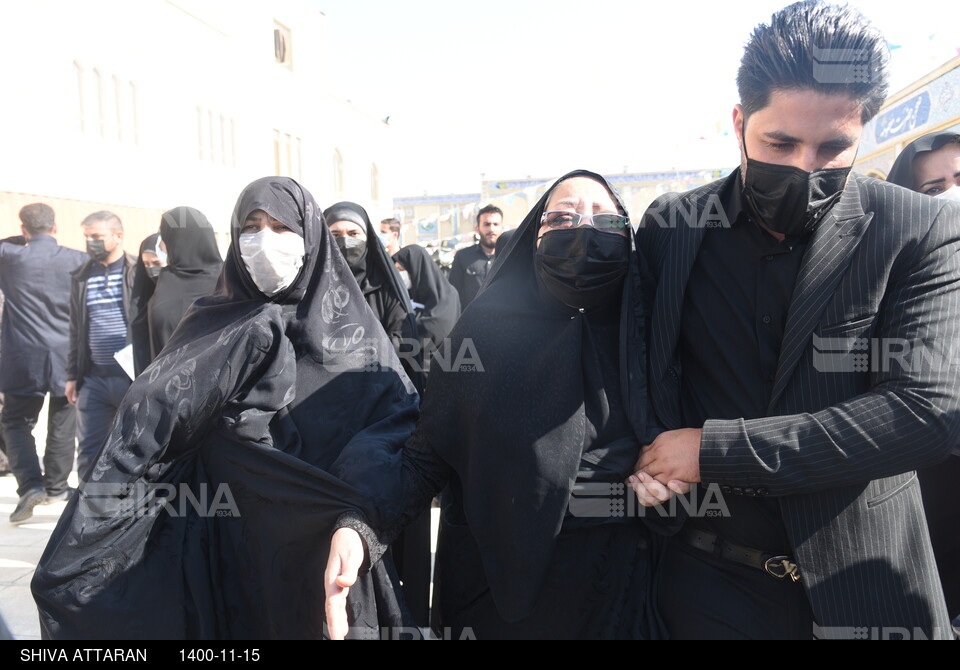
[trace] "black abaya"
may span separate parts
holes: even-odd
[[[150,276],[142,259],[144,251],[156,254],[160,239],[160,233],[154,233],[146,238],[141,242],[134,273],[132,299],[136,306],[134,318],[130,325],[131,338],[133,350],[135,375],[139,375],[149,364],[152,359],[148,315],[148,305],[156,287],[156,279]]]
[[[194,303],[160,356],[135,380],[118,411],[107,442],[80,493],[69,502],[40,561],[32,583],[44,637],[62,639],[183,639],[320,638],[324,635],[323,578],[330,532],[347,503],[383,505],[400,493],[394,485],[400,447],[416,421],[418,399],[382,330],[372,315],[324,224],[313,197],[290,178],[272,177],[253,182],[241,194],[232,220],[232,243],[215,293]],[[258,290],[240,257],[237,239],[248,214],[260,208],[305,239],[303,266],[293,284],[269,299]],[[348,604],[353,632],[361,637],[381,627],[411,624],[398,595],[398,583],[388,558],[375,564],[351,592]]]
[[[188,309],[195,300],[211,294],[216,286],[222,263],[212,226],[200,211],[187,207],[178,207],[165,212],[161,222],[160,233],[168,254],[167,265],[160,271],[154,292],[149,302],[148,311],[152,358],[158,356]]]
[[[630,250],[626,279],[606,305],[584,311],[565,306],[545,291],[533,264],[540,221],[555,184],[524,219],[476,300],[460,319],[437,357],[418,426],[404,450],[404,505],[395,526],[378,529],[385,541],[445,485],[435,580],[440,584],[433,603],[441,611],[437,624],[457,639],[464,631],[488,638],[534,637],[549,638],[655,637],[662,634],[650,603],[656,539],[637,516],[575,514],[574,490],[591,482],[611,491],[609,503],[626,502],[632,493],[625,485],[642,446],[654,436],[646,399],[641,259]],[[611,188],[600,175],[579,170],[561,178],[587,177]]]

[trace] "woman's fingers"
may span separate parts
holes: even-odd
[[[331,640],[344,639],[349,631],[346,602],[350,587],[357,582],[358,572],[364,557],[363,545],[358,532],[348,528],[341,528],[336,531],[331,542],[331,547],[325,574],[325,586],[326,594],[325,611],[329,636]]]
[[[655,506],[667,501],[673,494],[665,486],[649,475],[643,472],[639,472],[628,478],[627,482],[633,489],[641,505],[648,507]]]

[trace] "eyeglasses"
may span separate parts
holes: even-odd
[[[551,229],[572,228],[587,225],[586,220],[590,220],[592,226],[601,231],[618,232],[625,230],[629,222],[628,217],[614,213],[581,214],[570,211],[552,211],[542,214],[541,225]]]

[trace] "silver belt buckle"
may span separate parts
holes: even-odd
[[[789,576],[794,583],[800,580],[800,574],[798,565],[787,556],[774,556],[764,562],[764,570],[770,575],[779,579],[783,579]]]

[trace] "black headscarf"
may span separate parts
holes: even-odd
[[[960,135],[956,132],[938,132],[925,135],[907,145],[895,161],[887,177],[887,181],[914,191],[914,162],[921,154],[938,150],[948,144],[960,142]]]
[[[325,226],[314,198],[291,178],[273,177],[256,180],[242,192],[233,215],[231,244],[215,294],[195,301],[159,357],[132,384],[114,419],[109,438],[80,493],[69,502],[41,559],[32,584],[46,638],[320,638],[324,623],[324,573],[331,530],[347,504],[393,499],[399,493],[393,484],[400,448],[416,421],[418,400],[387,339],[369,309]],[[305,254],[301,271],[289,287],[269,299],[257,289],[239,254],[238,239],[248,213],[261,208],[305,239]],[[351,590],[348,606],[353,625],[368,628],[405,625],[389,561],[380,561]],[[157,509],[150,501],[159,484],[176,488],[174,506],[184,503],[185,486],[193,496],[221,494],[216,514],[198,514],[190,504],[181,515]]]
[[[152,357],[158,356],[190,305],[197,299],[212,293],[218,280],[222,263],[213,228],[205,216],[197,210],[189,207],[177,207],[164,213],[161,220],[160,235],[166,247],[168,258],[167,265],[161,270],[148,309]]]
[[[136,307],[135,316],[130,326],[133,349],[135,373],[137,376],[145,369],[152,359],[148,314],[148,308],[149,302],[155,291],[157,280],[150,276],[142,259],[144,252],[156,253],[160,242],[160,233],[154,233],[143,240],[140,246],[135,268],[133,285],[131,296]]]
[[[416,355],[415,348],[403,342],[419,340],[415,312],[406,289],[392,259],[380,240],[365,209],[356,203],[344,201],[327,208],[322,215],[328,225],[341,221],[348,221],[361,227],[366,235],[366,247],[362,259],[350,268],[368,303],[388,335],[392,338],[405,370],[419,391],[423,391],[422,357]]]
[[[586,431],[585,397],[596,390],[588,388],[582,366],[586,356],[586,326],[578,311],[551,298],[543,289],[534,267],[536,240],[542,215],[556,184],[548,190],[518,228],[477,298],[462,315],[430,372],[430,392],[424,396],[422,418],[411,440],[437,453],[454,470],[461,486],[463,509],[471,535],[476,540],[494,602],[504,619],[515,622],[528,614],[541,589],[577,475]],[[619,323],[619,352],[622,400],[639,444],[648,444],[643,308],[639,299],[641,275],[637,254],[630,253],[630,267],[623,287]],[[575,170],[556,182],[575,177],[590,177],[615,192],[599,174]]]
[[[411,287],[409,291],[410,299],[424,307],[418,309],[417,322],[420,335],[425,344],[429,343],[432,348],[439,347],[443,339],[447,336],[459,317],[460,311],[459,294],[443,275],[429,254],[422,246],[414,244],[402,248],[392,257],[406,269],[410,277]]]

